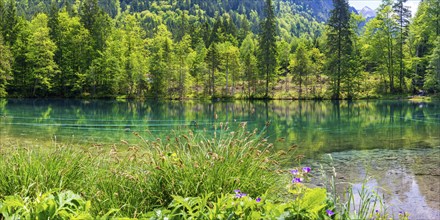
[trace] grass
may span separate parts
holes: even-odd
[[[119,210],[118,215],[134,217],[153,210],[159,207],[165,207],[173,201],[173,196],[192,197],[209,194],[214,198],[239,188],[251,195],[259,195],[278,190],[280,153],[272,152],[272,144],[266,142],[260,131],[247,132],[245,124],[241,124],[231,132],[228,125],[219,125],[212,138],[206,138],[211,135],[189,131],[185,134],[175,134],[163,139],[150,137],[146,138],[136,135],[143,140],[143,144],[136,146],[128,145],[122,148],[114,146],[110,149],[106,149],[96,146],[88,148],[84,147],[53,146],[49,147],[33,147],[7,146],[0,150],[2,160],[0,160],[0,199],[4,199],[6,195],[15,195],[31,199],[42,193],[54,190],[69,190],[78,193],[93,204],[91,212],[97,215],[103,215],[114,208]]]
[[[97,219],[105,219],[119,217],[158,219],[389,219],[382,198],[376,193],[367,188],[365,182],[359,191],[354,192],[353,187],[348,187],[345,199],[341,199],[337,194],[333,175],[327,188],[310,188],[303,184],[309,177],[310,167],[297,168],[289,171],[281,169],[286,152],[275,152],[272,144],[268,143],[264,137],[264,131],[247,131],[244,122],[231,131],[228,124],[218,124],[213,134],[187,132],[171,132],[169,137],[162,138],[142,137],[135,133],[142,141],[141,145],[112,146],[109,150],[100,146],[84,147],[53,146],[35,147],[6,146],[0,149],[0,219]],[[398,219],[408,219],[408,213],[403,213]],[[381,211],[374,211],[378,206]]]

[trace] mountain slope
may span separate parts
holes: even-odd
[[[365,6],[360,12],[359,10],[359,14],[361,14],[364,18],[369,19],[376,17],[376,12],[372,9],[367,6]]]
[[[211,26],[221,17],[230,18],[234,26],[238,28],[242,28],[244,19],[248,21],[249,28],[253,33],[258,33],[259,27],[259,20],[264,16],[263,11],[266,0],[156,0],[97,0],[102,9],[113,18],[117,17],[118,13],[127,11],[131,13],[137,13],[150,16],[146,20],[146,22],[153,20],[160,22],[166,23],[172,32],[176,32],[175,28],[176,22],[182,13],[189,15],[188,19],[190,23],[199,22],[203,23],[207,22]],[[301,36],[315,38],[321,34],[323,29],[323,24],[327,19],[332,8],[332,0],[313,0],[309,1],[297,0],[273,0],[273,4],[278,21],[279,32],[282,38],[300,37]],[[16,2],[19,14],[24,15],[30,20],[38,12],[49,13],[52,0],[36,0],[32,1],[24,0],[17,0]],[[93,0],[57,0],[59,8],[66,7],[80,9],[79,5],[85,1],[95,1]],[[152,28],[157,27],[158,24],[149,22],[145,27]],[[153,19],[150,15],[155,15]]]

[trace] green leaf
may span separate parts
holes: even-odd
[[[300,206],[302,210],[306,210],[310,213],[314,215],[318,215],[318,212],[326,206],[326,190],[322,188],[316,188],[312,189],[307,189],[302,198],[300,201]]]

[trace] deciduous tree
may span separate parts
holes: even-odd
[[[49,33],[49,29],[47,25],[48,21],[47,15],[43,14],[39,14],[31,21],[30,28],[31,34],[29,37],[28,47],[28,51],[26,54],[27,62],[29,63],[31,76],[32,85],[32,96],[47,96],[53,85],[53,79],[54,75],[58,72],[58,67],[54,61],[54,57],[56,46],[54,42],[50,38]]]
[[[304,44],[300,43],[296,50],[295,55],[295,59],[291,66],[292,72],[295,76],[297,76],[299,85],[298,92],[298,99],[302,99],[302,89],[303,81],[304,77],[308,76],[310,72],[310,60],[309,55],[307,52]]]

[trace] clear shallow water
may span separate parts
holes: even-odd
[[[410,219],[440,219],[440,146],[429,148],[397,149],[393,150],[385,149],[363,150],[364,151],[353,150],[341,152],[337,152],[322,156],[319,160],[311,160],[307,161],[315,167],[322,165],[329,176],[333,172],[332,167],[335,167],[336,175],[335,179],[337,191],[343,195],[347,186],[352,183],[355,192],[362,189],[362,182],[366,181],[366,187],[379,193],[383,198],[389,212],[397,219],[399,212],[405,212],[410,213]],[[316,175],[312,182],[319,184],[327,181]],[[359,204],[359,196],[355,195],[356,204]],[[383,211],[378,205],[375,209]]]
[[[361,181],[366,176],[372,176],[371,185],[386,186],[391,192],[389,202],[396,206],[395,210],[410,209],[418,214],[412,219],[440,219],[440,196],[434,193],[440,192],[439,177],[440,157],[438,149],[440,145],[440,103],[414,103],[407,101],[370,101],[342,102],[288,101],[254,102],[239,101],[231,102],[204,102],[192,101],[180,102],[174,101],[166,102],[136,101],[68,100],[0,99],[0,146],[6,146],[10,143],[39,144],[50,142],[89,144],[115,144],[123,140],[133,144],[141,142],[132,132],[136,132],[146,137],[150,132],[157,136],[167,136],[172,131],[179,131],[189,129],[197,132],[205,130],[212,133],[215,125],[228,122],[232,128],[242,122],[246,122],[249,129],[262,129],[267,122],[271,122],[266,135],[280,149],[286,149],[293,145],[298,145],[298,154],[302,154],[312,160],[306,161],[316,167],[321,163],[329,167],[323,155],[330,154],[336,159],[334,165],[345,180]],[[428,173],[420,174],[430,166]],[[405,198],[403,192],[409,193]]]

